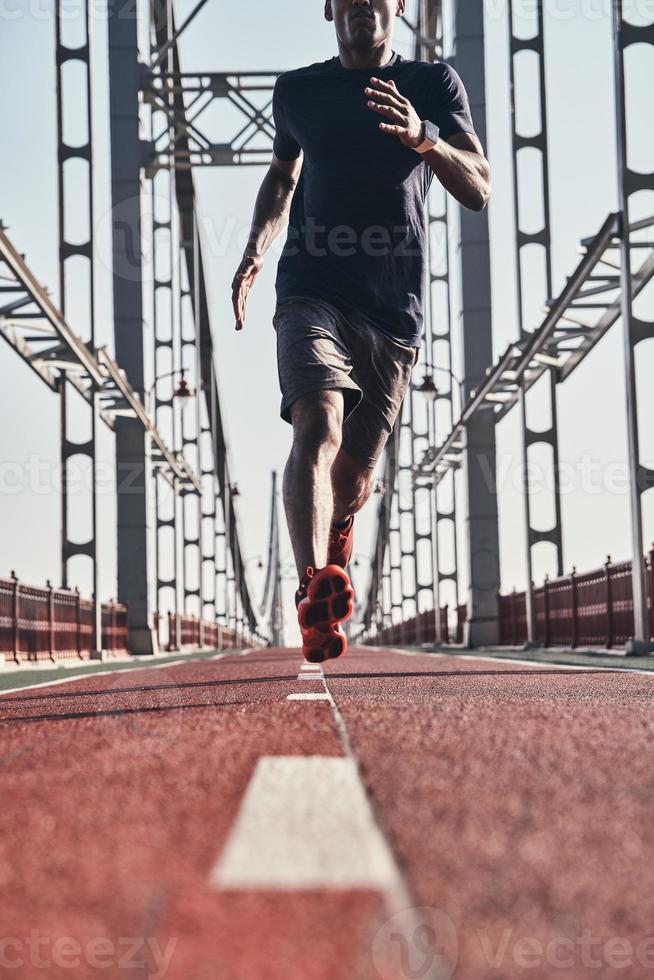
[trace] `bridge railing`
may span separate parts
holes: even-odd
[[[74,657],[88,660],[93,649],[95,603],[81,597],[79,591],[56,589],[49,583],[43,588],[23,583],[12,573],[9,579],[0,579],[0,653],[16,661],[51,661]],[[127,607],[121,603],[102,603],[102,649],[111,653],[127,653]]]
[[[159,641],[160,649],[166,649],[171,652],[195,649],[212,649],[219,650],[263,646],[264,642],[260,637],[256,637],[245,630],[237,631],[221,624],[208,620],[202,620],[192,615],[169,612],[167,617],[168,627],[168,636],[163,638],[159,632]],[[157,626],[161,625],[162,618],[157,616]]]
[[[624,646],[634,635],[634,617],[631,561],[612,563],[610,559],[601,568],[579,575],[574,568],[570,575],[553,580],[546,579],[543,585],[534,589],[535,639],[544,647],[603,647],[608,649]],[[514,592],[499,596],[500,645],[521,646],[527,639],[526,592]],[[650,638],[654,638],[654,546],[645,561],[646,595]]]
[[[389,625],[380,631],[369,636],[366,641],[371,644],[390,645],[394,644],[417,645],[428,643],[432,644],[436,642],[436,626],[434,610],[428,610],[406,621]],[[457,608],[456,624],[453,630],[451,627],[449,606],[445,605],[440,611],[440,642],[444,644],[463,642],[463,629],[466,612],[466,608],[463,604]]]

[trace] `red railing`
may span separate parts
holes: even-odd
[[[94,645],[94,603],[81,597],[78,591],[54,589],[49,583],[44,589],[24,584],[13,574],[9,579],[0,579],[0,653],[17,660],[54,660],[75,657],[88,660]],[[102,608],[102,649],[114,653],[127,651],[127,606],[115,603],[103,603]]]
[[[260,646],[261,642],[252,637],[247,633],[238,634],[233,630],[220,624],[206,620],[201,621],[197,616],[168,612],[168,634],[167,651],[172,652],[188,649],[214,649],[218,650]],[[163,644],[160,636],[160,648],[163,649]]]
[[[546,647],[623,647],[634,634],[634,623],[631,561],[612,564],[610,557],[602,568],[579,575],[574,568],[570,575],[556,580],[546,580],[543,585],[534,589],[535,641]],[[526,643],[527,636],[526,594],[515,592],[499,596],[500,644],[517,646]],[[646,595],[650,639],[654,639],[654,547],[645,560]]]
[[[387,645],[397,644],[408,645],[417,645],[436,642],[436,627],[434,611],[430,610],[419,614],[410,620],[386,627],[380,632],[371,637],[369,642]],[[444,606],[440,611],[441,643],[450,643],[449,614],[449,606]]]

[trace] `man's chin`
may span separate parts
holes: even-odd
[[[359,48],[365,48],[372,47],[375,40],[375,25],[366,21],[361,22],[352,26],[350,33],[351,41],[353,46]]]

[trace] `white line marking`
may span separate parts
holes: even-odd
[[[397,870],[390,849],[376,825],[353,759],[341,757],[293,757],[260,757],[241,805],[240,811],[219,861],[211,876],[212,883],[219,888],[303,889],[320,888],[370,888],[385,891],[396,886]]]
[[[457,653],[423,652],[393,648],[370,647],[366,649],[382,652],[387,652],[412,657],[421,657],[450,659],[473,660],[489,663],[495,662],[509,664],[517,664],[535,668],[548,668],[552,670],[591,672],[602,671],[607,672],[631,674],[654,677],[654,672],[630,667],[609,667],[588,664],[580,665],[568,665],[541,661],[502,657]]]
[[[291,701],[330,701],[329,695],[322,693],[314,693],[297,693],[288,695],[286,700]]]
[[[300,668],[301,671],[313,672],[317,671],[322,672],[320,665],[316,664],[303,663]]]
[[[121,673],[121,671],[115,671],[109,670],[107,671],[89,672],[70,677],[32,684],[20,687],[6,689],[0,690],[0,703],[2,696],[9,694],[47,687],[56,686],[72,682],[89,677],[93,678],[105,676],[116,673]]]
[[[123,670],[118,669],[97,671],[89,670],[85,672],[68,677],[56,679],[18,687],[5,689],[0,690],[0,702],[4,695],[70,683],[83,679],[90,678],[94,678],[149,669],[161,669],[179,663],[188,663],[193,662],[187,659],[173,661],[163,664],[156,664],[150,663],[148,667],[143,667],[140,663]]]
[[[321,671],[320,673],[315,672],[313,673],[300,673],[297,678],[298,681],[318,682],[323,680],[324,675]]]
[[[468,659],[490,663],[495,662],[507,664],[517,664],[537,668],[549,668],[553,670],[591,672],[599,671],[617,673],[631,673],[654,678],[654,672],[630,667],[607,667],[599,665],[570,665],[520,659],[467,654],[460,659]],[[441,654],[439,656],[450,656],[447,654]]]

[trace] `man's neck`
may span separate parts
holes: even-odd
[[[348,48],[338,42],[339,56],[342,67],[349,69],[371,69],[384,67],[393,57],[392,44],[392,39],[389,38],[380,45],[366,50],[359,50]]]

